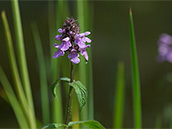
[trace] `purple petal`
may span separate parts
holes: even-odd
[[[78,64],[80,61],[81,60],[77,57],[73,58],[72,57],[71,62],[73,62],[74,64]]]
[[[83,42],[86,42],[91,43],[91,39],[90,39],[87,37],[83,37]]]
[[[81,42],[79,42],[78,45],[80,49],[82,49],[86,47],[85,43]]]
[[[71,45],[71,43],[69,42],[62,42],[62,43],[59,48],[63,51],[64,51],[68,50]]]
[[[64,31],[60,28],[59,30],[58,28],[58,32],[61,33]]]
[[[159,53],[161,56],[165,56],[168,52],[169,50],[168,45],[163,44],[159,45],[158,51],[159,49]]]
[[[65,43],[70,47],[73,45],[68,41],[68,42]]]
[[[59,49],[58,51],[54,52],[53,58],[58,58],[59,56],[63,56],[64,55],[64,51],[63,51]]]
[[[65,37],[67,38],[62,39],[62,41],[67,42],[69,41],[69,37]]]
[[[72,49],[70,55],[69,53],[68,58],[72,58],[79,57],[79,55],[75,49]]]
[[[71,31],[68,33],[73,34],[73,32]]]
[[[79,44],[77,43],[82,42],[82,39],[80,38],[76,38],[75,40],[75,44]]]
[[[56,43],[55,42],[54,47],[59,48],[60,46],[60,45]]]
[[[85,35],[90,35],[91,32],[87,31],[86,30]]]
[[[86,60],[88,61],[88,54],[86,50],[82,50],[81,53],[81,55],[84,55]]]
[[[55,38],[57,41],[61,40],[61,35],[56,35]]]
[[[164,43],[162,44],[172,44],[172,37],[169,35],[165,33],[160,35],[160,38],[158,42],[160,44]]]

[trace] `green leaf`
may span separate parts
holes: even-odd
[[[64,81],[68,83],[70,82],[70,79],[66,77],[63,77],[56,80],[56,81],[51,84],[50,88],[55,98],[57,98],[56,89],[57,86],[59,86],[59,82],[62,81]]]
[[[73,83],[69,83],[69,85],[73,87],[75,91],[79,104],[80,110],[81,110],[86,103],[87,99],[87,90],[85,86],[79,81],[74,81]]]
[[[136,45],[135,39],[134,28],[132,13],[131,8],[130,10],[130,31],[131,47],[131,59],[132,65],[131,63],[132,69],[132,81],[133,85],[132,83],[133,89],[133,105],[134,121],[134,127],[137,128],[141,128],[142,126],[142,120],[141,103],[141,98],[140,87],[139,72],[137,56]]]
[[[117,76],[116,83],[117,81],[116,88],[116,92],[114,106],[114,127],[112,128],[120,128],[118,129],[122,128],[123,122],[124,106],[125,89],[124,84],[125,80],[124,82],[124,64],[123,62],[119,62],[118,65]]]
[[[87,120],[89,121],[84,121],[70,122],[68,123],[68,127],[78,124],[81,124],[86,126],[91,129],[105,129],[98,121],[92,120]]]
[[[67,125],[58,123],[52,123],[47,125],[46,125],[41,128],[42,129],[49,129],[56,128],[67,127]]]

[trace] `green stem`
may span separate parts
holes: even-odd
[[[69,122],[71,117],[71,108],[72,98],[72,94],[73,88],[70,86],[68,98],[67,110],[65,123],[67,126]],[[73,81],[74,71],[74,66],[72,62],[71,63],[71,74],[70,83],[74,82]]]
[[[33,128],[36,128],[36,126],[35,113],[34,108],[32,95],[31,88],[29,78],[27,66],[25,51],[23,36],[22,27],[21,21],[19,8],[18,1],[19,0],[12,0],[11,2],[12,4],[13,16],[15,28],[16,34],[16,40],[18,51],[17,49],[19,60],[19,66],[21,74],[23,85],[24,85],[24,89],[26,94],[26,98],[29,106],[31,110],[32,114]]]

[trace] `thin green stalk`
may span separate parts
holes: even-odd
[[[133,21],[131,9],[130,10],[130,31],[131,47],[131,53],[132,69],[132,79],[133,85],[132,83],[133,87],[133,104],[134,120],[134,127],[138,129],[141,129],[142,127],[142,121],[141,104],[141,100],[140,85],[139,74],[138,65],[137,56],[136,47],[134,31]]]
[[[81,30],[84,32],[85,28],[84,21],[85,20],[84,17],[84,1],[82,0],[77,0],[77,5],[78,19]],[[87,86],[87,82],[86,77],[87,77],[86,72],[86,68],[85,61],[84,57],[79,58],[81,59],[79,66],[79,79],[83,84]],[[81,113],[81,120],[88,120],[88,114],[87,103],[82,110]]]
[[[49,105],[48,89],[47,82],[46,69],[44,57],[43,50],[40,37],[38,29],[36,23],[32,23],[31,25],[34,39],[34,43],[35,43],[36,50],[38,61],[39,68],[40,80],[41,96],[42,112],[43,120],[43,124],[47,124],[50,123]]]
[[[124,64],[121,62],[119,62],[118,65],[118,69],[116,83],[117,81],[116,88],[116,93],[114,105],[115,109],[114,107],[115,110],[114,111],[114,126],[112,127],[122,129],[123,118],[124,106]]]
[[[53,80],[51,81],[55,81],[58,77],[59,79],[60,70],[59,65],[60,67],[59,60],[55,59],[52,58],[52,56],[55,51],[55,49],[53,45],[54,45],[55,40],[55,36],[58,29],[55,27],[59,27],[61,20],[61,13],[59,13],[63,11],[61,11],[63,6],[62,5],[63,1],[57,1],[57,13],[59,14],[56,14],[57,19],[56,19],[56,23],[52,21],[55,21],[55,20],[54,16],[55,17],[54,13],[55,11],[53,5],[54,7],[53,3],[54,5],[53,1],[49,0],[48,3],[48,14],[49,29],[50,45],[50,52],[51,58],[50,56],[51,62],[51,69],[53,77],[52,76]],[[62,111],[63,113],[62,108],[62,104],[61,89],[59,86],[56,90],[58,97],[57,95],[58,99],[58,100],[54,98],[53,99],[53,122],[55,122],[62,123],[63,120]]]
[[[29,108],[27,102],[22,86],[21,81],[19,75],[17,66],[16,61],[14,54],[13,46],[12,42],[11,35],[9,28],[8,22],[4,11],[2,13],[2,17],[5,33],[7,44],[8,51],[8,55],[10,60],[11,70],[12,68],[12,74],[14,82],[18,97],[20,101],[20,103],[21,103],[26,115],[27,115],[29,122],[31,126],[32,127],[36,127],[34,126],[34,122],[32,111],[31,113],[30,106]]]
[[[15,29],[16,39],[17,49],[19,60],[18,59],[19,63],[19,66],[21,74],[23,85],[25,90],[26,96],[27,101],[32,113],[33,127],[36,128],[36,125],[35,114],[33,101],[31,89],[29,78],[27,66],[25,51],[23,36],[22,27],[21,21],[19,8],[18,1],[19,0],[13,0],[11,1],[12,7],[13,16]]]
[[[92,58],[92,47],[91,47],[88,49],[89,61],[87,65],[88,65],[87,79],[88,85],[88,92],[89,90],[88,99],[88,118],[89,120],[93,120],[94,118],[94,99],[93,90],[94,92],[93,85],[93,73]],[[85,16],[86,14],[87,19],[84,21],[88,21],[88,13],[89,15],[90,13],[89,18],[90,22],[91,21],[90,23],[88,22],[88,27],[86,27],[90,29],[88,30],[92,32],[91,37],[93,36],[93,30],[91,26],[93,26],[92,23],[93,25],[94,13],[94,7],[92,2],[92,5],[89,5],[89,11],[88,8],[88,3],[89,2],[85,1],[86,2],[85,7],[87,9]]]
[[[0,82],[1,82],[6,94],[7,94],[8,100],[9,98],[9,103],[10,103],[14,111],[16,117],[19,124],[20,128],[29,128],[29,126],[27,122],[27,119],[25,117],[21,107],[13,90],[12,87],[9,82],[4,72],[1,67],[0,65]]]
[[[28,124],[23,112],[21,107],[13,90],[12,87],[9,82],[4,72],[1,67],[0,65],[0,77],[1,75],[0,81],[2,84],[6,94],[7,94],[7,96],[9,100],[8,102],[10,103],[13,109],[15,114],[20,127],[23,128],[29,128]]]
[[[71,108],[72,104],[72,102],[73,92],[72,94],[73,89],[71,86],[69,89],[68,100],[67,107],[66,118],[65,123],[67,126],[71,118],[71,110],[72,106]],[[71,61],[71,70],[70,83],[73,83],[74,75],[74,65]]]
[[[162,123],[162,117],[159,113],[156,118],[155,125],[155,129],[161,129]]]

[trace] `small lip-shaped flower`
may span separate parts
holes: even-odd
[[[63,56],[64,55],[64,51],[63,51],[59,49],[58,51],[54,52],[53,58],[58,58],[59,56]]]
[[[85,42],[91,43],[91,39],[87,38],[89,37],[84,37],[90,34],[92,32],[87,31],[87,32],[79,34],[78,36],[77,34],[77,39],[78,37],[80,41],[81,39],[84,43]]]
[[[58,45],[56,42],[54,45],[55,47],[62,50],[63,51],[65,51],[69,49],[69,47],[71,47],[72,46],[69,40],[69,37],[67,37],[63,39],[61,45]]]
[[[172,37],[169,35],[164,33],[160,35],[160,39],[158,41],[158,47],[159,45],[158,52],[159,50],[158,60],[161,61],[161,62],[166,60],[172,63]]]
[[[86,48],[89,48],[90,46],[91,45],[86,45],[84,49],[83,47],[80,51],[81,51],[81,55],[84,55],[86,60],[88,61],[89,56],[88,58],[88,52],[87,54]]]
[[[60,33],[64,33],[65,31],[65,29],[63,29],[59,28],[58,31]]]
[[[70,55],[69,53],[68,58],[72,59],[71,60],[71,62],[75,63],[73,64],[78,64],[80,61],[79,57],[78,59],[79,55],[75,49],[72,49]]]
[[[63,34],[65,31],[65,29],[60,29],[62,28],[58,29],[58,32],[61,33],[61,35],[56,35],[55,39],[58,41],[60,41],[62,36],[62,32]]]

